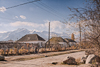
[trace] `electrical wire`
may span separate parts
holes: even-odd
[[[38,2],[36,3],[38,3],[42,6],[46,8],[47,9],[48,9],[53,12],[57,15],[62,16],[60,17],[65,18],[61,15],[63,14],[58,13],[58,11],[57,11],[44,3],[40,1]]]
[[[54,10],[55,10],[45,4],[43,2],[39,3],[40,5],[42,5],[43,7],[40,7],[40,6],[35,4],[37,6],[40,8],[56,16],[61,18],[64,19],[63,17],[61,17],[61,15],[60,16],[58,15],[57,11]],[[25,4],[33,3],[33,2],[40,1],[40,0],[29,1],[30,2],[23,3],[18,5],[12,6],[11,7],[7,7],[6,9],[11,9],[11,8],[14,8],[19,6],[25,5]],[[43,7],[47,8],[47,9],[44,9]],[[3,9],[0,9],[0,10],[3,10]],[[49,10],[47,10],[49,8]],[[51,10],[49,11],[49,10]],[[56,12],[56,13],[55,13]],[[57,14],[56,13],[57,13]]]
[[[27,2],[17,5],[5,8],[8,9],[15,8],[16,7],[24,5],[35,2],[39,1],[41,0],[33,0],[35,1],[31,1]],[[0,9],[0,10],[4,10],[2,9]]]
[[[35,5],[43,10],[45,10],[47,12],[51,13],[53,15],[63,19],[61,16],[57,15],[54,13],[40,6],[36,4],[33,5]]]

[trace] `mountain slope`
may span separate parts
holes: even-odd
[[[42,37],[47,40],[48,38],[48,32],[46,31],[38,32],[34,31],[30,31],[24,28],[18,28],[17,30],[11,31],[4,33],[0,33],[0,41],[4,41],[11,40],[15,41],[19,39],[23,36],[27,34],[37,34],[41,36]],[[50,33],[51,37],[54,36],[60,36],[65,38],[69,38],[69,36],[65,33],[58,33],[52,32]]]

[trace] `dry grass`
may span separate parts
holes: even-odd
[[[0,51],[0,55],[4,54],[4,52],[1,48]]]
[[[77,62],[78,66],[79,65],[81,61],[81,58],[78,58],[74,60]]]
[[[77,47],[76,46],[72,46],[69,48],[73,49],[77,49]]]
[[[40,49],[39,50],[40,53],[45,52],[45,48],[42,48]]]
[[[13,48],[12,50],[11,48],[9,51],[9,54],[13,54],[14,52]]]
[[[32,53],[36,50],[33,48],[29,49],[29,50],[24,48],[24,46],[23,46],[19,49],[15,48],[13,49],[9,49],[8,51],[8,48],[5,52],[5,54],[10,55],[15,55],[22,54],[26,54],[30,52]],[[62,47],[64,48],[59,47],[57,48],[51,47],[53,48],[47,48],[45,49],[46,48],[41,48],[39,49],[39,53],[42,53],[46,51],[47,52],[60,51],[64,50],[77,49],[75,48],[77,47],[73,46],[69,48]],[[0,54],[4,55],[4,50],[0,49]]]

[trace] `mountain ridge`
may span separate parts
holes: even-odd
[[[27,34],[37,34],[46,40],[48,39],[48,32],[46,31],[38,32],[31,30],[31,31],[27,29],[23,28],[19,28],[13,31],[9,31],[4,33],[0,33],[0,41],[6,41],[11,40],[15,41],[19,39],[23,36]],[[62,33],[50,32],[52,38],[53,37],[59,36],[65,38],[71,38],[67,35],[69,34],[63,33],[65,32]]]

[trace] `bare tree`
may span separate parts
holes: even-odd
[[[79,20],[79,21],[83,21],[85,23],[82,29],[84,29],[86,30],[81,32],[85,32],[85,36],[86,40],[88,40],[92,45],[93,43],[93,46],[98,48],[99,50],[100,46],[100,0],[87,0],[88,3],[86,7],[84,8],[69,8],[73,13],[72,15],[71,13],[71,18],[75,18]]]

